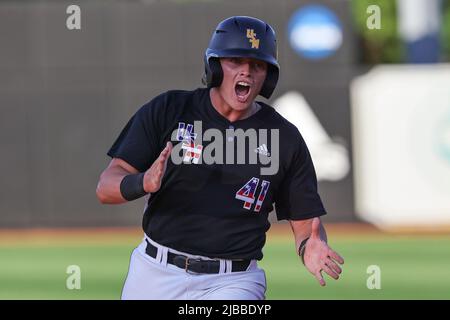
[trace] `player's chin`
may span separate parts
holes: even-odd
[[[251,104],[251,101],[239,102],[241,101],[234,101],[233,108],[233,109],[243,111],[247,109],[248,109]]]

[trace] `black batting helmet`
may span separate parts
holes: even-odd
[[[207,87],[216,87],[221,85],[223,77],[223,72],[218,58],[233,57],[253,58],[264,61],[268,64],[267,76],[259,94],[266,98],[270,97],[276,86],[279,75],[279,65],[277,61],[277,46],[275,33],[272,27],[268,24],[256,18],[245,16],[235,16],[226,19],[219,23],[212,35],[209,45],[205,52],[204,60],[205,64],[205,80]]]

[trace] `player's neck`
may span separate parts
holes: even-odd
[[[220,114],[231,122],[245,119],[251,116],[257,112],[261,107],[253,100],[248,108],[241,110],[237,110],[228,105],[226,101],[222,98],[220,94],[216,88],[212,88],[209,92],[212,105]]]

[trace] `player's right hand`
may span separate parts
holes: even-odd
[[[148,193],[153,193],[159,190],[161,186],[161,182],[167,167],[167,161],[169,158],[173,147],[170,141],[166,143],[166,147],[162,151],[159,156],[148,170],[145,172],[143,184],[144,184],[144,190]]]

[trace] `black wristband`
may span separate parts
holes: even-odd
[[[298,249],[298,253],[302,260],[303,265],[304,263],[304,255],[306,247],[306,244],[309,238],[309,237],[305,239],[301,242],[301,243]]]
[[[120,185],[120,190],[122,197],[128,201],[131,201],[139,198],[147,194],[144,189],[143,183],[145,172],[141,173],[128,175],[123,178]]]

